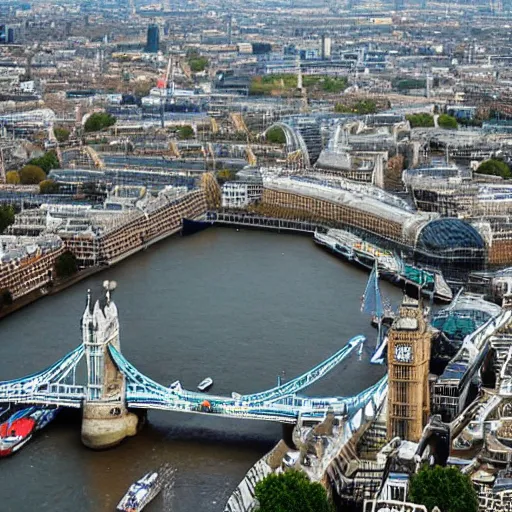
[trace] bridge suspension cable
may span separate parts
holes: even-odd
[[[240,395],[233,392],[233,397],[239,401],[252,403],[276,401],[287,396],[296,394],[299,391],[309,386],[324,376],[349,356],[352,351],[365,341],[365,337],[360,335],[353,338],[340,350],[326,360],[302,375],[282,385],[263,392],[246,395]]]

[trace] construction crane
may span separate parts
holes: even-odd
[[[171,82],[173,85],[173,64],[172,55],[170,55],[168,61],[165,74],[157,81],[157,88],[162,89],[168,89],[169,87],[169,78],[171,78]],[[172,72],[172,77],[171,75]]]
[[[169,94],[169,80],[171,77],[171,95],[173,94],[174,90],[173,76],[171,75],[173,68],[172,55],[169,55],[169,57],[165,73],[162,77],[157,80],[157,87],[160,91],[160,110],[161,124],[162,130],[165,126],[164,118],[165,106],[165,102]]]

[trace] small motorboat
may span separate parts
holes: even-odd
[[[213,381],[212,378],[208,377],[201,381],[197,387],[198,390],[201,391],[206,391],[213,385]]]
[[[131,485],[117,506],[116,510],[120,512],[139,512],[143,510],[145,506],[149,504],[159,493],[162,487],[158,472],[149,472],[140,479]]]
[[[58,413],[58,409],[46,409],[34,407],[28,407],[17,411],[11,414],[6,421],[0,424],[0,457],[5,457],[11,455],[16,452],[29,442],[35,432],[43,428],[51,422]]]

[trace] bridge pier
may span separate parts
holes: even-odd
[[[81,438],[83,444],[89,448],[98,450],[114,447],[127,437],[136,435],[139,429],[139,417],[135,414],[128,411],[124,405],[117,402],[105,402],[95,401],[95,402],[85,402],[83,409]]]
[[[109,345],[120,351],[118,311],[114,303],[111,299],[111,293],[115,286],[114,282],[105,281],[104,286],[106,290],[105,297],[92,303],[89,292],[85,311],[82,320],[82,330],[84,349],[88,371],[88,380],[86,390],[86,397],[83,407],[81,436],[83,444],[92,449],[105,449],[115,446],[128,436],[133,436],[137,433],[139,425],[139,416],[128,410],[126,404],[126,377],[115,364],[109,352]]]

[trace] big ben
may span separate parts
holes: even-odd
[[[424,426],[427,422],[430,411],[429,385],[428,381],[432,331],[425,317],[421,301],[405,296],[400,309],[399,313],[388,333],[388,377],[389,381],[387,429],[388,439],[399,437],[404,440],[416,442],[420,440]]]

